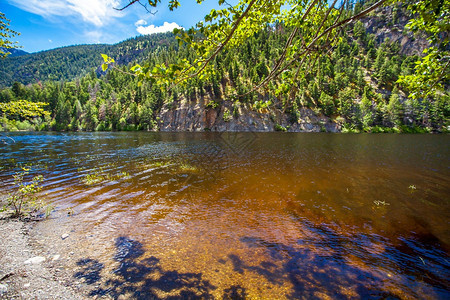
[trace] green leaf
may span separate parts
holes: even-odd
[[[138,69],[141,69],[141,66],[138,64],[137,64],[130,69],[130,70],[134,72]]]

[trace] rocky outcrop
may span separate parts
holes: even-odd
[[[411,18],[405,8],[400,3],[397,7],[393,6],[387,6],[379,8],[374,15],[369,15],[361,20],[365,27],[368,34],[374,34],[376,42],[380,44],[388,39],[392,42],[397,42],[400,47],[400,53],[407,56],[416,55],[421,56],[424,49],[430,46],[424,34],[414,34],[407,29],[405,27]],[[398,15],[394,20],[393,15]],[[393,12],[394,8],[396,10],[395,14]]]
[[[318,132],[322,131],[331,132],[338,132],[342,129],[339,124],[327,117],[322,115],[317,115],[313,110],[306,108],[301,108],[298,120],[293,120],[292,116],[275,107],[271,107],[263,110],[257,111],[251,108],[251,104],[241,104],[237,109],[236,113],[233,114],[234,107],[231,101],[225,101],[216,108],[206,107],[204,98],[195,103],[183,100],[174,105],[165,105],[159,114],[158,127],[160,131],[249,131],[261,132],[280,130],[292,132]]]

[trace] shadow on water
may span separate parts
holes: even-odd
[[[159,259],[153,256],[143,258],[145,253],[142,244],[137,241],[124,237],[119,237],[116,241],[116,253],[113,259],[119,263],[119,267],[114,270],[111,279],[106,279],[102,281],[101,273],[104,268],[103,264],[96,260],[90,259],[81,259],[76,263],[82,269],[75,273],[74,277],[80,279],[84,278],[86,284],[91,285],[95,284],[96,288],[90,291],[89,296],[100,296],[107,295],[116,299],[121,295],[125,295],[127,298],[140,299],[213,299],[211,292],[217,288],[208,281],[202,278],[202,273],[184,273],[173,270],[165,270],[161,265]],[[224,291],[223,299],[244,299],[246,294],[245,289],[239,286],[232,286]]]
[[[387,245],[385,241],[377,241],[387,246],[381,251],[374,251],[370,248],[375,246],[374,237],[369,237],[365,235],[347,237],[338,234],[326,226],[314,224],[304,220],[304,225],[311,231],[307,238],[298,241],[296,245],[287,245],[255,237],[244,237],[240,240],[251,248],[260,248],[265,249],[270,261],[263,261],[256,265],[249,265],[233,253],[228,256],[235,272],[243,273],[245,271],[255,272],[273,284],[281,284],[284,280],[292,284],[292,290],[287,298],[316,298],[320,295],[327,295],[337,299],[345,299],[357,297],[364,299],[397,299],[406,297],[423,298],[424,294],[416,293],[427,284],[432,298],[447,299],[450,294],[449,267],[446,254],[437,243],[425,252],[428,244],[422,244],[422,236],[415,239],[402,239],[398,245]],[[427,242],[429,237],[423,237]]]
[[[234,254],[228,256],[236,272],[243,272],[243,270],[254,272],[262,276],[268,281],[274,284],[280,284],[284,281],[291,282],[292,288],[287,298],[294,299],[304,298],[311,299],[318,299],[329,296],[335,299],[346,299],[356,297],[364,299],[371,298],[380,299],[397,299],[396,295],[384,290],[377,290],[378,280],[372,273],[350,265],[338,254],[328,255],[320,255],[307,248],[296,248],[279,243],[270,242],[259,238],[249,237],[245,237],[240,240],[252,247],[261,247],[266,249],[272,259],[282,262],[280,265],[267,261],[263,261],[256,266],[247,264]]]
[[[380,252],[368,250],[368,237],[350,238],[338,234],[329,228],[310,223],[306,225],[315,233],[293,245],[273,242],[257,237],[242,237],[240,241],[250,248],[263,249],[267,255],[263,260],[253,264],[235,254],[229,254],[226,259],[218,260],[223,264],[231,264],[233,271],[244,275],[255,274],[274,285],[281,286],[288,283],[290,287],[285,296],[291,299],[306,298],[311,299],[331,297],[337,299],[361,298],[366,299],[398,299],[406,297],[422,298],[424,284],[429,286],[430,297],[440,299],[449,299],[448,265],[432,261],[432,255],[422,257],[423,264],[415,263],[419,241],[405,240],[399,245],[386,247]],[[74,278],[83,279],[85,283],[95,287],[90,291],[89,296],[109,296],[115,299],[122,295],[134,299],[211,299],[217,296],[218,288],[205,279],[202,273],[186,272],[164,269],[156,256],[147,256],[141,243],[126,237],[120,237],[115,241],[116,252],[113,258],[118,264],[111,274],[106,275],[104,263],[86,257],[78,261],[79,271],[74,274]],[[243,286],[233,285],[221,291],[222,299],[246,299],[249,295]]]

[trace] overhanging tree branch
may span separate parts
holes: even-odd
[[[234,32],[238,29],[239,25],[242,21],[248,14],[255,3],[259,1],[255,0],[252,0],[249,4],[246,9],[236,21],[232,28],[230,32],[223,42],[219,44],[219,45],[213,53],[213,54],[206,59],[198,70],[194,73],[186,77],[178,79],[172,86],[176,85],[185,80],[191,78],[198,76],[206,67],[219,53],[222,49],[226,46],[233,36]]]

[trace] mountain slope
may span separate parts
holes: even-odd
[[[398,76],[412,74],[418,55],[424,46],[419,38],[408,33],[403,27],[407,20],[399,4],[396,13],[382,8],[360,21],[348,26],[330,55],[323,55],[316,62],[300,70],[296,81],[280,77],[272,80],[256,92],[246,93],[268,75],[284,47],[292,29],[281,26],[268,26],[236,47],[222,52],[210,63],[215,72],[202,78],[196,77],[169,90],[150,81],[142,82],[128,73],[130,65],[143,60],[151,67],[175,63],[183,59],[192,60],[194,49],[177,45],[172,34],[161,34],[131,39],[115,45],[90,45],[61,48],[38,54],[9,59],[8,63],[17,62],[18,70],[28,70],[27,82],[32,83],[48,75],[77,79],[63,82],[45,81],[25,86],[15,82],[12,87],[0,90],[0,102],[23,100],[48,103],[49,118],[29,121],[13,119],[10,124],[3,117],[3,128],[29,128],[59,130],[124,130],[199,131],[203,130],[232,131],[254,130],[259,131],[367,131],[376,132],[447,131],[450,124],[450,103],[448,93],[438,94],[422,99],[407,99],[408,92],[396,83]],[[99,68],[102,52],[115,59],[117,68],[110,68],[103,74]],[[26,72],[11,73],[11,77],[23,78]],[[97,67],[97,73],[89,71]]]
[[[25,55],[30,53],[27,52],[19,49],[13,48],[6,48],[0,47],[0,50],[6,53],[11,53],[7,56],[10,57],[15,57]]]
[[[65,80],[71,80],[84,75],[94,68],[101,74],[99,67],[102,63],[102,59],[99,53],[107,53],[112,57],[117,57],[120,64],[126,64],[132,61],[139,61],[158,46],[168,44],[168,39],[173,40],[173,34],[167,33],[165,34],[157,34],[149,36],[141,36],[123,41],[117,44],[111,45],[101,44],[69,46],[30,54],[14,55],[10,55],[5,59],[0,61],[0,87],[10,86],[16,81],[23,84],[35,83],[41,81],[52,80],[56,81]],[[17,49],[13,53],[20,54]]]

